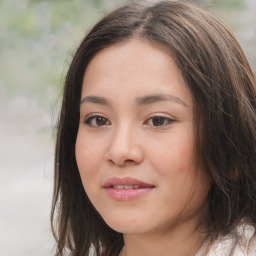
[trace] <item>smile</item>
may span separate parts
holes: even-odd
[[[118,189],[136,189],[141,187],[138,185],[116,185],[114,186],[113,187],[113,188]]]
[[[148,193],[154,189],[155,187],[154,185],[146,183],[142,181],[130,177],[120,178],[114,177],[106,181],[103,187],[106,191],[108,196],[109,196],[113,199],[118,200],[129,200],[137,198]]]

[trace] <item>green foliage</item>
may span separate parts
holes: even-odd
[[[243,8],[245,3],[244,0],[224,0],[226,1],[220,0],[215,0],[214,3],[218,8],[233,9],[239,9]]]
[[[0,86],[4,86],[9,95],[24,94],[34,98],[43,104],[46,105],[59,94],[67,68],[70,62],[73,51],[79,43],[81,39],[88,30],[97,20],[121,1],[99,0],[0,0],[0,15],[1,19],[0,28],[0,52],[1,56],[0,61]],[[243,4],[244,0],[200,0],[207,5],[211,2],[221,10],[225,10],[225,15],[227,9],[240,8]]]
[[[24,94],[35,99],[44,105],[48,105],[56,96],[61,89],[65,74],[73,51],[90,26],[103,15],[102,11],[109,7],[106,0],[95,1],[90,0],[3,0],[0,3],[0,15],[1,19],[0,28],[0,51],[1,55],[0,62],[0,86],[5,87],[5,91],[12,97],[18,94]]]
[[[214,6],[218,8],[224,8],[229,10],[241,8],[244,6],[245,0],[194,0],[194,2],[198,3],[204,6]]]

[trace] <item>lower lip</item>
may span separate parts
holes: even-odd
[[[130,189],[121,189],[109,188],[105,188],[107,192],[108,195],[112,198],[116,200],[129,200],[137,198],[148,193],[154,189],[154,187],[144,187],[146,188]]]

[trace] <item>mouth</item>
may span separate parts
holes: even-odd
[[[152,184],[149,184],[140,180],[133,178],[129,177],[121,178],[114,177],[110,179],[102,186],[110,197],[116,200],[131,200],[146,194],[154,189],[156,187]]]
[[[112,185],[114,186],[110,186],[109,188],[120,189],[133,189],[144,188],[138,185]]]

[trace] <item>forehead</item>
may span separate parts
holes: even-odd
[[[161,47],[139,39],[131,39],[126,41],[120,42],[113,45],[98,52],[89,63],[84,74],[82,92],[82,97],[93,94],[101,94],[98,96],[122,97],[126,98],[130,96],[137,97],[143,96],[146,94],[173,94],[178,97],[182,97],[187,102],[191,103],[191,96],[179,69],[169,53]]]

